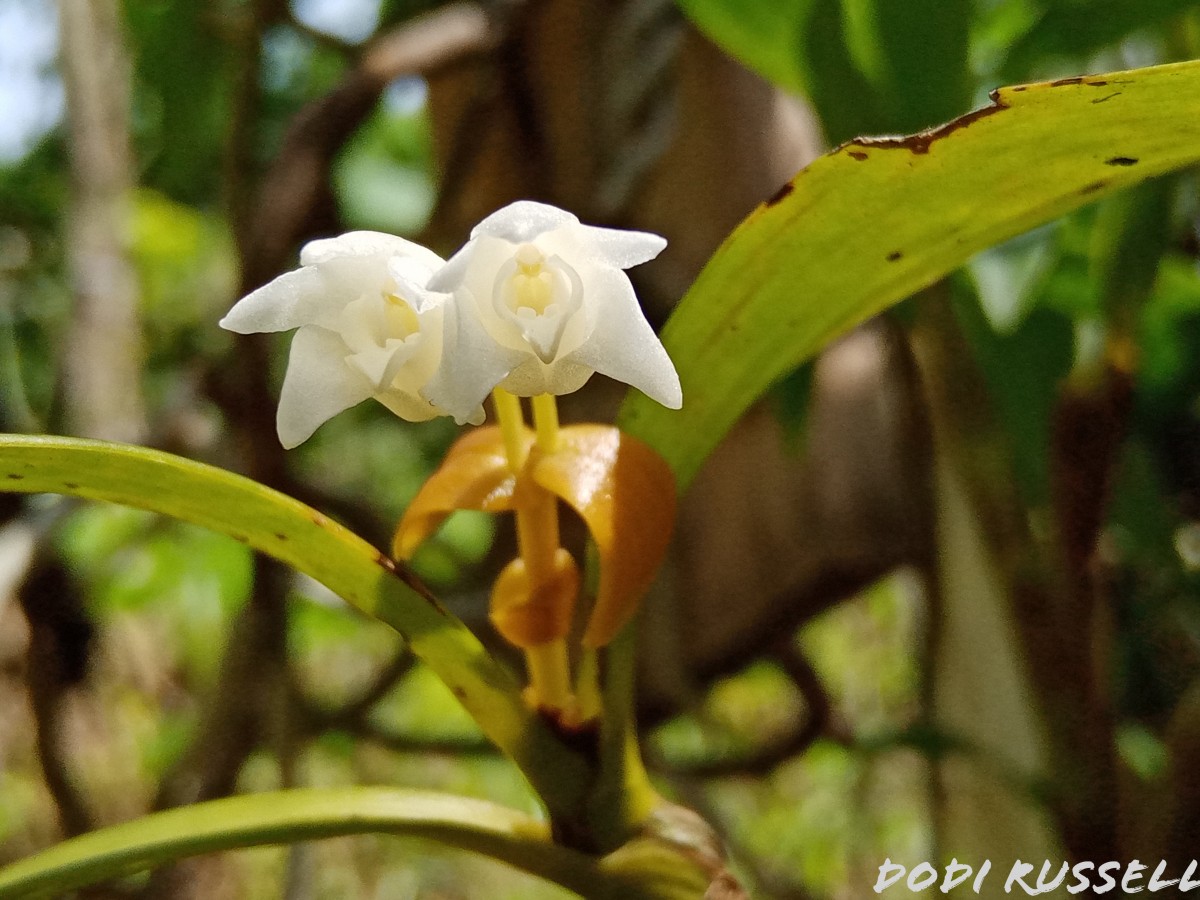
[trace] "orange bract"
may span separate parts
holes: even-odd
[[[546,455],[534,448],[528,466],[536,483],[564,500],[584,519],[599,552],[600,574],[596,602],[583,637],[584,646],[594,648],[607,645],[632,616],[666,553],[675,517],[676,497],[673,474],[661,457],[647,445],[612,426],[588,424],[565,427],[560,432],[558,449]]]
[[[556,449],[548,453],[536,446],[532,430],[522,429],[525,463],[518,475],[512,474],[499,428],[489,427],[474,430],[453,445],[441,467],[427,480],[401,521],[394,543],[397,558],[408,559],[452,511],[462,509],[499,512],[530,508],[542,489],[563,500],[585,521],[598,550],[600,569],[597,597],[581,643],[590,649],[607,645],[632,616],[666,553],[675,516],[676,498],[673,474],[661,457],[647,445],[612,426],[587,424],[561,428]],[[514,644],[525,648],[563,637],[568,630],[580,580],[574,561],[560,548],[552,569],[536,585],[520,559],[502,570],[492,593],[492,618],[503,635]]]
[[[497,578],[491,594],[490,617],[498,632],[513,645],[527,649],[565,638],[570,631],[571,617],[579,592],[581,580],[578,568],[569,552],[560,548],[555,555],[552,571],[537,584],[530,579],[525,560],[518,558],[509,563]]]
[[[488,512],[502,512],[512,510],[517,477],[510,470],[500,429],[490,426],[473,429],[453,444],[441,465],[424,484],[403,516],[393,542],[393,552],[397,559],[407,560],[425,540],[437,530],[451,512],[458,510],[474,510]],[[526,428],[522,436],[526,454],[534,439],[533,432]]]

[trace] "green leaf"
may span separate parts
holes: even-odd
[[[875,87],[861,69],[851,50],[846,18],[841,0],[813,0],[813,7],[804,26],[802,36],[802,57],[807,75],[807,94],[819,114],[825,138],[832,143],[842,141],[855,135],[880,129],[887,116]],[[743,62],[748,62],[748,58],[738,55]]]
[[[838,141],[873,127],[896,131],[924,127],[964,109],[971,95],[967,66],[968,36],[972,7],[968,0],[688,0],[678,0],[686,13],[707,36],[736,58],[782,88],[807,95],[818,109],[827,139]]]
[[[226,850],[358,834],[381,833],[429,839],[453,847],[476,852],[552,882],[591,900],[693,900],[702,894],[708,882],[702,867],[669,842],[641,836],[606,857],[593,857],[553,843],[546,825],[521,813],[485,801],[410,789],[360,787],[329,789],[300,789],[233,797],[176,808],[82,835],[0,869],[0,899],[58,896],[74,888],[135,873],[172,860]]]
[[[807,20],[814,0],[793,0],[787,3],[776,0],[741,0],[735,3],[724,0],[678,0],[680,6],[692,21],[712,40],[736,58],[744,62],[768,80],[797,93],[804,93],[806,88],[800,53]]]
[[[774,382],[849,329],[953,271],[974,253],[1120,189],[1200,161],[1200,61],[1001,89],[989,105],[938,128],[906,138],[855,139],[814,162],[739,225],[709,262],[664,329],[663,340],[680,373],[685,401],[681,412],[668,411],[639,394],[632,394],[622,411],[622,425],[660,451],[675,470],[681,490],[743,411]]]
[[[1140,30],[1158,26],[1183,13],[1195,9],[1195,0],[1089,0],[1085,2],[1055,3],[1049,6],[1029,29],[1011,44],[1000,69],[1002,77],[1013,78],[1028,77],[1032,74],[1049,74],[1038,69],[1049,65],[1080,61]]]
[[[146,448],[69,438],[0,435],[0,490],[27,493],[57,493],[124,504],[164,514],[228,534],[316,579],[363,612],[395,628],[409,643],[412,651],[438,675],[496,745],[513,759],[552,811],[570,811],[576,806],[584,789],[586,766],[582,759],[564,746],[521,700],[520,689],[511,673],[494,660],[464,624],[439,605],[423,586],[378,550],[314,509],[253,481],[213,467]]]
[[[61,843],[0,870],[0,898],[56,896],[75,888],[144,870],[169,861],[211,852],[355,834],[385,833],[426,838],[501,860],[516,868],[577,890],[593,882],[617,881],[599,872],[594,859],[551,843],[545,825],[521,813],[480,800],[406,789],[362,787],[354,788],[293,790],[233,797],[168,810],[100,830]]]
[[[874,127],[897,133],[923,128],[955,115],[969,106],[972,89],[967,63],[972,4],[969,0],[840,0],[846,25],[848,43],[859,66],[873,86],[878,114]],[[812,98],[824,122],[833,112],[831,104],[821,97]]]

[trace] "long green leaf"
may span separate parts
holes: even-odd
[[[1200,161],[1200,61],[998,90],[991,105],[936,129],[905,138],[857,139],[818,159],[745,220],[714,255],[666,326],[663,338],[684,383],[682,411],[671,412],[634,392],[622,411],[622,425],[660,450],[675,470],[681,489],[740,415],[773,382],[852,327],[950,273],[974,253],[1120,189]]]
[[[474,851],[576,890],[587,885],[589,879],[603,878],[594,859],[551,843],[545,826],[523,814],[484,801],[413,790],[361,787],[357,788],[294,790],[233,797],[169,810],[83,835],[0,869],[0,899],[57,895],[75,888],[137,872],[173,860],[216,851],[364,833],[385,833],[429,838],[454,847]]]
[[[147,509],[228,534],[314,578],[360,610],[385,622],[404,636],[414,653],[443,680],[493,742],[514,760],[553,812],[574,809],[584,789],[586,766],[582,759],[566,748],[520,699],[520,689],[509,671],[497,663],[464,624],[442,607],[420,584],[397,568],[388,557],[337,523],[300,502],[243,477],[210,466],[145,448],[61,437],[0,435],[0,490],[28,493],[60,493]]]
[[[705,868],[669,842],[642,836],[607,857],[593,857],[551,842],[548,827],[524,814],[484,801],[410,789],[357,787],[332,789],[301,789],[233,797],[172,809],[82,835],[0,869],[0,899],[57,896],[83,886],[135,873],[167,862],[206,853],[348,835],[380,833],[423,838],[481,854],[554,883],[591,900],[695,900],[709,884]]]

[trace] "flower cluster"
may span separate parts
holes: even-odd
[[[496,387],[521,397],[577,391],[595,371],[630,384],[669,408],[679,408],[683,399],[676,370],[641,311],[625,269],[653,259],[666,245],[657,235],[587,226],[569,213],[544,204],[521,200],[489,216],[474,229],[467,244],[446,261],[422,246],[385,234],[356,231],[303,247],[299,269],[283,275],[239,301],[219,324],[240,334],[296,329],[278,410],[278,432],[284,447],[296,447],[334,414],[372,397],[406,420],[419,421],[450,414],[458,423],[483,421],[482,401]]]

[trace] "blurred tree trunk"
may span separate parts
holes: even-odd
[[[87,437],[133,442],[146,439],[146,421],[140,390],[141,357],[137,280],[130,257],[133,169],[129,135],[129,72],[121,32],[120,6],[115,0],[62,0],[59,6],[60,64],[66,94],[72,188],[67,220],[66,248],[75,299],[72,320],[66,339],[60,387],[65,405],[67,430]],[[88,802],[72,770],[72,748],[65,725],[67,696],[86,674],[94,629],[70,572],[48,541],[37,555],[18,595],[31,631],[27,683],[36,728],[38,756],[65,835],[78,835],[94,826]]]
[[[955,327],[944,290],[921,300],[923,313],[913,334],[933,424],[936,485],[939,607],[932,623],[937,635],[932,676],[934,725],[957,745],[936,762],[942,779],[942,808],[938,811],[943,862],[953,856],[977,869],[988,858],[997,867],[982,885],[982,896],[1001,897],[1008,866],[1015,860],[1061,860],[1063,849],[1040,792],[1053,762],[1048,729],[1013,595],[1019,588],[1013,569],[1038,570],[1023,524],[1024,511],[1012,502],[1013,480],[995,443],[998,437],[981,396],[983,389]]]
[[[64,367],[64,397],[70,431],[92,437],[138,443],[146,437],[146,418],[140,390],[141,354],[137,277],[131,260],[133,167],[129,132],[130,72],[121,29],[120,7],[116,0],[60,0],[60,67],[65,88],[71,157],[72,191],[68,222],[67,250],[75,299],[74,316],[66,344]]]

